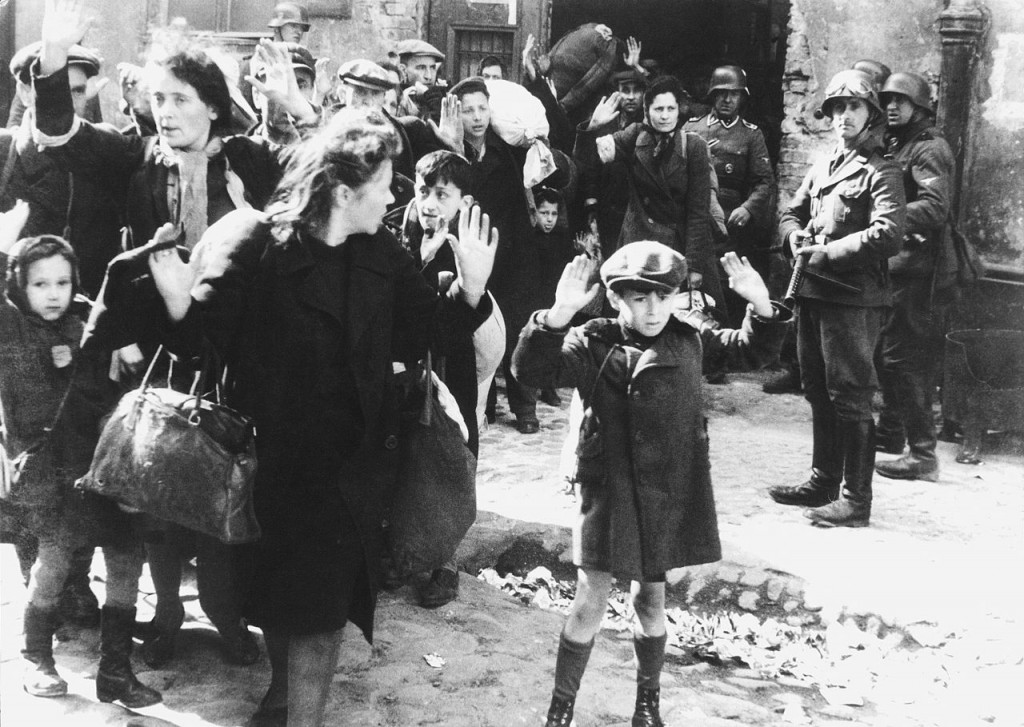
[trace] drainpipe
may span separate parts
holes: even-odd
[[[974,76],[979,46],[987,29],[987,13],[979,0],[950,0],[947,8],[939,16],[939,32],[942,44],[942,56],[940,82],[938,93],[937,125],[952,148],[956,161],[955,177],[952,191],[951,209],[955,219],[959,220],[960,214],[961,189],[966,151],[968,147],[970,111],[974,84]]]

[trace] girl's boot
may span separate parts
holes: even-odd
[[[101,657],[96,680],[97,699],[101,702],[118,702],[130,709],[145,707],[162,702],[161,694],[138,681],[132,670],[130,660],[132,648],[132,633],[135,622],[136,609],[104,606],[101,612]]]
[[[634,649],[637,667],[637,690],[634,714],[630,727],[665,727],[660,715],[660,676],[664,662],[664,658],[667,635],[649,636],[636,632],[634,636]]]
[[[22,652],[26,665],[23,683],[24,690],[30,695],[40,697],[58,697],[66,694],[68,685],[56,671],[52,648],[53,644],[53,636],[58,624],[56,609],[41,609],[30,604],[26,606],[24,614],[24,635],[25,645]]]

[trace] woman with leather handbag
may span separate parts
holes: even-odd
[[[31,572],[24,621],[25,692],[37,697],[57,697],[67,694],[67,685],[55,668],[52,640],[59,621],[58,606],[76,547],[102,545],[107,569],[106,600],[101,613],[101,657],[96,678],[97,697],[104,702],[116,701],[132,709],[161,702],[161,694],[137,681],[130,664],[135,607],[143,561],[141,547],[126,518],[111,501],[81,495],[73,490],[74,480],[88,469],[101,416],[116,397],[116,389],[107,376],[109,362],[85,355],[78,349],[83,329],[82,300],[88,313],[88,299],[75,300],[78,285],[76,253],[64,239],[50,235],[27,238],[12,245],[27,217],[27,205],[21,204],[0,217],[0,258],[7,280],[0,283],[0,403],[4,428],[3,444],[10,487],[5,505],[20,508],[28,531],[38,539],[38,554]]]
[[[380,567],[381,525],[384,506],[395,478],[399,422],[392,361],[414,364],[432,344],[440,355],[467,339],[491,312],[485,288],[493,263],[496,235],[478,209],[463,215],[454,249],[459,275],[448,295],[437,297],[409,255],[380,223],[390,201],[391,161],[401,144],[392,124],[376,111],[342,110],[318,134],[297,147],[276,196],[266,213],[234,211],[208,229],[188,266],[171,250],[153,253],[148,265],[167,312],[160,337],[170,349],[185,358],[212,344],[234,373],[225,398],[231,407],[255,419],[258,465],[254,498],[263,538],[251,548],[245,616],[263,629],[272,666],[271,685],[251,723],[262,725],[321,725],[344,625],[352,621],[371,639]],[[174,235],[168,225],[156,237]]]

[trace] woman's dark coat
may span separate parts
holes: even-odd
[[[145,245],[161,225],[167,222],[178,222],[168,202],[168,182],[171,166],[161,159],[157,138],[124,135],[110,127],[81,122],[79,130],[63,144],[45,147],[47,152],[64,168],[74,173],[87,175],[102,185],[123,207],[124,220],[130,232],[129,248]],[[223,152],[210,158],[208,175],[209,219],[210,225],[233,207],[224,187],[225,161],[242,181],[246,200],[253,208],[262,209],[270,198],[282,174],[281,149],[261,139],[243,136],[231,136],[224,140]],[[66,67],[50,75],[34,79],[36,94],[36,129],[47,137],[60,137],[72,130],[74,115]]]
[[[267,577],[262,568],[271,560],[281,565],[283,547],[302,549],[293,555],[298,563],[323,550],[324,540],[338,536],[320,526],[326,508],[338,508],[356,529],[363,562],[329,564],[350,573],[365,573],[355,585],[347,615],[371,639],[380,559],[383,506],[394,477],[399,430],[392,361],[412,363],[423,356],[431,339],[442,352],[470,334],[491,312],[486,301],[476,311],[449,296],[439,299],[417,270],[412,259],[387,230],[348,238],[349,284],[343,292],[327,284],[306,243],[294,235],[282,243],[276,242],[262,214],[242,209],[225,217],[209,229],[194,253],[199,276],[193,291],[194,304],[181,324],[164,327],[163,338],[173,351],[192,356],[211,343],[227,364],[231,380],[227,403],[255,419],[259,463],[256,487],[256,508],[265,536],[257,546],[255,579]],[[339,413],[326,403],[340,400],[357,412],[359,439],[339,464],[338,447],[311,445],[331,438],[330,424]],[[304,584],[302,593],[273,592],[273,584],[259,583],[258,588],[271,588],[272,607],[287,614],[290,603],[300,604],[319,597],[320,584],[299,574],[291,575]],[[274,625],[291,633],[317,633],[338,627],[328,617],[321,621]],[[116,333],[120,328],[99,318],[91,330]],[[336,379],[338,356],[347,359],[348,379]],[[266,604],[256,603],[256,624]],[[105,314],[123,314],[130,304]]]
[[[524,384],[541,388],[573,386],[579,390],[585,412],[577,453],[577,478],[581,486],[580,517],[574,530],[574,564],[611,573],[616,577],[641,581],[658,579],[668,569],[716,561],[721,552],[710,474],[708,438],[701,397],[702,357],[729,349],[732,369],[767,363],[777,352],[786,329],[780,322],[767,322],[749,315],[742,330],[695,328],[674,318],[646,351],[630,346],[618,321],[602,317],[567,331],[548,329],[539,323],[536,315],[524,331],[513,357],[514,373]],[[607,357],[602,375],[596,377]]]

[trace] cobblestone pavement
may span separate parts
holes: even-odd
[[[939,483],[877,481],[872,527],[861,530],[822,531],[808,526],[797,509],[777,506],[764,495],[767,487],[803,477],[810,453],[808,412],[801,397],[762,395],[758,375],[732,375],[725,387],[708,387],[713,473],[725,552],[723,563],[672,573],[671,601],[696,609],[730,610],[823,629],[841,689],[820,688],[792,679],[766,678],[760,670],[698,661],[678,649],[670,652],[663,683],[662,710],[669,726],[765,725],[955,727],[1024,724],[1020,573],[1024,564],[1024,463],[1013,440],[1004,440],[980,468],[954,464],[954,446],[941,445],[943,468]],[[328,725],[476,725],[540,725],[549,697],[561,616],[517,601],[464,573],[459,600],[433,612],[418,608],[413,585],[382,596],[373,648],[352,631],[346,640],[328,710]],[[192,572],[185,588],[187,617],[173,670],[152,671],[137,663],[139,678],[164,692],[165,703],[136,715],[94,701],[98,632],[67,628],[54,653],[72,692],[64,699],[33,699],[20,691],[20,626],[24,595],[12,549],[0,548],[0,722],[4,725],[179,725],[187,727],[244,725],[266,688],[270,672],[265,660],[251,667],[228,666],[221,662],[216,634],[197,606]],[[561,409],[540,405],[541,433],[521,436],[504,413],[482,436],[478,491],[481,516],[460,551],[464,567],[474,570],[500,561],[564,568],[575,505],[559,474],[559,456],[566,431],[568,391]],[[628,725],[632,709],[632,651],[628,633],[606,630],[600,635],[578,699],[577,727]],[[139,608],[143,620],[152,608],[152,585],[145,581]],[[95,590],[102,593],[102,571],[95,569]]]

